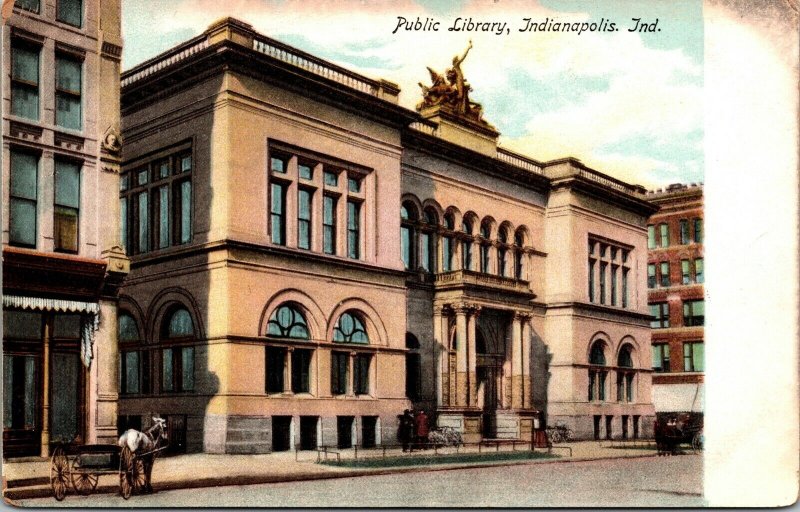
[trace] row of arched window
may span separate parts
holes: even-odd
[[[588,391],[587,395],[588,401],[608,401],[606,390],[606,383],[609,371],[605,354],[606,342],[597,339],[591,346],[589,355],[588,384]],[[634,346],[630,343],[624,343],[618,352],[616,364],[616,401],[621,402],[634,402],[635,373],[633,358]]]
[[[432,273],[447,272],[461,269],[519,279],[525,279],[525,267],[528,232],[525,226],[514,228],[508,220],[498,224],[493,218],[486,216],[481,221],[473,211],[460,216],[456,208],[450,207],[440,216],[436,207],[429,205],[420,209],[413,200],[407,199],[401,203],[401,258],[407,270],[421,270]]]
[[[176,304],[169,308],[163,318],[157,346],[145,348],[137,323],[130,313],[123,311],[118,315],[118,337],[120,345],[120,394],[149,394],[158,391],[165,393],[194,391],[195,377],[194,343],[197,338],[191,315],[185,307]],[[266,392],[308,392],[310,387],[310,369],[313,350],[301,348],[290,351],[283,345],[288,340],[311,340],[311,334],[305,314],[299,305],[289,302],[276,307],[267,321],[265,339],[282,342],[281,346],[266,345]],[[365,394],[369,392],[369,370],[372,355],[359,353],[352,364],[348,354],[333,351],[333,394]],[[363,313],[356,310],[347,310],[339,316],[333,329],[332,340],[337,343],[369,345],[370,341]],[[351,371],[355,378],[352,384],[349,378]],[[158,372],[150,371],[154,365]]]

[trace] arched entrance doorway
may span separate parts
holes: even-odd
[[[497,434],[496,412],[502,403],[503,364],[505,357],[505,345],[497,341],[503,341],[484,336],[482,329],[478,328],[476,332],[476,369],[477,391],[477,405],[482,411],[482,434],[484,438],[494,438]]]

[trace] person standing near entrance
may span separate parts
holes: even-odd
[[[402,446],[403,452],[409,451],[411,442],[414,440],[414,419],[409,409],[406,409],[400,419],[399,431],[399,435]]]
[[[416,415],[414,419],[416,427],[416,443],[419,449],[422,449],[426,447],[428,439],[429,428],[428,427],[428,418],[424,411],[425,410],[420,410]]]

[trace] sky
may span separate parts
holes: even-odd
[[[703,134],[703,9],[701,0],[674,0],[663,3],[649,0],[588,1],[568,0],[400,0],[395,2],[363,0],[225,0],[123,0],[124,70],[203,32],[215,19],[231,15],[251,24],[256,31],[373,78],[384,78],[401,85],[400,104],[412,109],[422,99],[418,82],[429,84],[427,65],[441,73],[450,66],[453,56],[462,54],[471,39],[474,46],[461,67],[473,89],[470,98],[482,104],[485,118],[501,132],[500,145],[541,161],[571,156],[604,173],[652,189],[673,183],[704,182]],[[614,21],[617,31],[554,32],[521,32],[527,17],[536,23],[596,23],[600,28]],[[507,24],[508,33],[448,31],[457,19]],[[395,31],[400,16],[410,21],[439,21],[439,31]],[[629,31],[637,18],[656,31],[652,32]]]

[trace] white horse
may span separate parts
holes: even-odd
[[[149,453],[158,448],[162,441],[166,443],[168,439],[165,428],[166,422],[163,418],[153,417],[154,424],[144,433],[134,429],[129,429],[122,434],[118,440],[118,444],[121,448],[128,447],[134,453],[141,457],[143,462],[145,478],[145,492],[152,492],[150,480],[154,458],[154,453]]]

